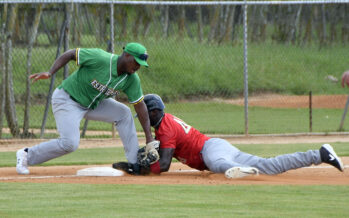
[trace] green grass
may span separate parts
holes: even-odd
[[[220,134],[244,134],[245,127],[244,120],[244,107],[224,103],[206,102],[194,102],[190,103],[166,103],[166,112],[171,113],[187,122],[190,125],[205,133]],[[285,109],[257,107],[249,107],[249,134],[276,133],[288,133],[309,132],[309,113],[308,109]],[[313,109],[313,132],[334,132],[338,130],[343,113],[343,109]],[[44,108],[39,105],[33,105],[31,109],[31,118],[30,127],[40,129],[41,126]],[[111,131],[111,124],[97,121],[89,121],[88,130],[104,130]],[[46,128],[51,129],[56,129],[56,124],[51,110],[47,120]],[[21,126],[23,122],[23,107],[17,106],[18,121]],[[135,120],[136,127],[138,131],[142,131],[140,124],[136,118]],[[344,131],[349,131],[349,122],[344,122]],[[46,137],[56,137],[56,135],[46,135]],[[85,122],[81,121],[81,130]],[[133,107],[129,104],[134,114]]]
[[[349,191],[349,186],[329,186],[323,185],[317,186],[239,185],[157,185],[116,185],[100,184],[96,185],[86,184],[57,184],[13,183],[0,182],[0,217],[305,217],[346,217],[348,213],[347,198]],[[79,149],[71,154],[55,159],[42,165],[46,166],[52,165],[89,164],[102,164],[125,160],[123,147],[109,148]],[[314,144],[286,144],[236,145],[240,150],[260,156],[267,157],[275,156],[280,154],[319,148],[321,143]],[[0,167],[9,166],[15,167],[15,152],[0,152]],[[349,156],[348,149],[346,143],[332,143],[339,156]]]
[[[338,63],[345,60],[348,54],[344,54],[345,50],[341,48],[342,46],[338,45],[320,50],[317,46],[301,47],[286,45],[265,43],[264,45],[256,44],[249,45],[249,90],[256,93],[256,90],[276,92],[300,95],[307,94],[310,90],[317,94],[347,93],[347,90],[341,88],[339,83],[333,83],[325,79],[325,76],[332,75],[340,79],[342,73],[348,69],[348,67],[340,64],[338,65],[333,63]]]
[[[172,100],[182,98],[206,96],[234,97],[243,93],[243,44],[234,45],[228,44],[214,44],[200,43],[186,38],[180,41],[175,38],[169,38],[163,41],[151,36],[144,39],[137,39],[146,46],[149,54],[149,68],[142,68],[138,71],[142,81],[142,86],[145,93],[155,92],[167,99]],[[320,49],[316,46],[307,46],[303,47],[267,42],[263,43],[250,43],[248,49],[249,59],[249,93],[270,92],[293,94],[305,94],[312,90],[314,94],[329,94],[348,93],[337,84],[325,80],[325,76],[332,75],[339,78],[344,71],[348,69],[346,61],[349,57],[347,46],[336,44]],[[23,94],[26,78],[26,61],[27,48],[14,47],[13,58],[14,90],[19,95]],[[33,51],[32,66],[32,72],[48,71],[55,59],[56,51],[56,46],[47,46],[35,47]],[[32,87],[32,94],[45,96],[48,90],[49,80],[36,82]],[[71,45],[71,48],[80,47],[99,47],[105,49],[106,45],[98,45],[92,36],[84,35],[81,46]],[[121,54],[123,42],[115,47],[115,54]],[[62,70],[57,74],[56,87],[62,80]],[[74,63],[70,62],[69,66],[71,74],[77,68]]]
[[[208,186],[186,185],[107,185],[61,184],[6,183],[0,182],[0,217],[317,217],[348,217],[348,200],[349,186],[246,186],[226,185]],[[243,94],[243,46],[240,40],[234,46],[199,43],[186,39],[180,41],[173,38],[165,40],[150,36],[145,39],[138,39],[148,48],[150,68],[142,68],[139,72],[144,93],[159,93],[165,100],[194,99],[208,96],[230,98]],[[347,94],[347,89],[340,88],[339,83],[333,83],[324,79],[328,74],[340,78],[342,72],[348,69],[348,46],[335,45],[319,50],[317,46],[300,47],[267,42],[259,44],[250,43],[248,49],[249,71],[249,93],[271,92],[290,94],[305,94],[312,90],[314,94]],[[201,102],[199,103],[167,104],[167,111],[176,115],[203,132],[216,133],[239,134],[244,133],[244,118],[243,107],[222,104]],[[249,133],[283,133],[308,132],[308,109],[275,109],[252,107],[249,111]],[[117,160],[125,160],[123,148],[99,148],[97,149],[80,149],[66,156],[47,162],[43,166],[81,164],[109,164]],[[268,157],[280,154],[319,148],[322,144],[290,144],[286,145],[236,145],[242,150],[259,156]],[[313,116],[313,132],[337,131],[343,110],[332,109],[315,109]],[[15,47],[13,51],[14,90],[16,95],[17,102],[22,102],[26,78],[25,71],[26,49]],[[47,71],[53,63],[57,45],[34,48],[33,55],[32,72]],[[35,101],[31,110],[31,128],[38,128],[41,124],[43,107]],[[36,100],[44,99],[48,90],[49,81],[38,81],[32,87],[32,93]],[[15,152],[0,152],[0,167],[15,166]],[[81,47],[95,47],[106,48],[105,44],[99,45],[93,36],[83,35]],[[332,143],[339,156],[349,156],[347,145],[343,143]],[[110,130],[110,124],[90,122],[89,129]],[[20,125],[23,123],[22,106],[18,103],[17,110]],[[51,112],[46,127],[55,128],[53,116]],[[118,42],[115,54],[120,54],[123,42]],[[62,73],[58,72],[56,86],[62,81]],[[71,73],[76,68],[72,62],[69,65]],[[40,41],[46,40],[41,34]],[[140,126],[136,120],[138,131]],[[347,123],[344,128],[349,130]]]
[[[110,164],[119,161],[125,161],[126,159],[124,153],[123,147],[116,147],[114,148],[101,148],[79,149],[72,153],[47,162],[41,165],[43,166],[64,165],[83,165],[106,164]],[[309,144],[268,144],[258,145],[254,144],[250,145],[234,145],[241,150],[248,153],[259,156],[264,157],[271,157],[287,153],[292,153],[300,151],[306,151],[311,149],[315,150],[320,148],[322,144],[320,143],[313,143]],[[15,160],[15,152],[0,152],[0,167],[14,167],[16,163]],[[349,156],[349,151],[347,143],[332,143],[333,147],[335,148],[336,152],[339,156]],[[172,160],[176,161],[175,159]]]
[[[150,68],[142,70],[140,74],[145,92],[156,92],[165,98],[180,98],[206,96],[216,96],[231,97],[243,94],[243,49],[242,44],[232,46],[225,44],[220,45],[210,44],[202,44],[188,40],[176,41],[178,40],[154,41],[149,40],[143,41],[152,55],[149,60]],[[342,89],[338,83],[332,83],[325,79],[328,74],[340,78],[342,73],[349,68],[344,63],[349,57],[346,46],[336,45],[319,50],[317,46],[311,46],[301,47],[270,43],[250,43],[248,49],[249,71],[249,93],[270,92],[293,94],[305,94],[311,91],[317,94],[331,94],[346,93],[347,90]]]
[[[202,132],[209,133],[238,134],[244,134],[245,123],[244,116],[244,109],[242,106],[238,106],[221,103],[204,103],[175,104],[167,104],[165,111],[174,114]],[[286,133],[309,132],[309,109],[285,109],[256,107],[249,107],[249,134],[274,133]],[[313,132],[332,132],[337,131],[343,113],[343,109],[313,109]],[[345,122],[344,129],[348,130],[349,124]],[[191,110],[185,109],[189,106]]]
[[[1,193],[0,216],[5,217],[305,217],[346,217],[348,213],[347,202],[347,195],[349,191],[349,186],[253,186],[249,185],[243,186],[230,185],[208,186],[186,185],[98,185],[76,184],[41,184],[19,183],[0,183],[0,189]]]

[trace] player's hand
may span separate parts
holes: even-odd
[[[349,71],[345,71],[347,72],[344,72],[342,76],[342,80],[341,84],[343,88],[344,88],[346,84],[349,88]]]
[[[154,150],[152,149],[158,150],[160,145],[160,141],[156,140],[152,141],[146,144],[145,149],[148,154],[149,150]]]
[[[147,143],[145,147],[146,156],[147,156],[146,158],[150,159],[150,164],[152,164],[156,162],[160,159],[158,152],[160,145],[160,141],[156,140],[153,141],[148,143]]]
[[[32,79],[32,83],[33,83],[40,79],[47,79],[51,77],[51,74],[48,72],[39,72],[41,73],[36,73],[29,76],[29,79]]]

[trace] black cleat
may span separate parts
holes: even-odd
[[[113,163],[112,166],[114,169],[121,170],[129,174],[134,175],[138,175],[140,174],[139,170],[139,166],[137,164],[133,164],[126,162],[116,162],[118,163]]]
[[[330,144],[325,144],[319,149],[322,162],[327,163],[335,167],[339,170],[343,172],[344,170],[343,164],[340,158],[338,157]]]

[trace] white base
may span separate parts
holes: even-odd
[[[124,172],[110,167],[91,167],[93,168],[88,168],[82,169],[77,171],[77,176],[123,176],[124,174]]]

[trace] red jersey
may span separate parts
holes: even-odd
[[[160,148],[175,148],[174,157],[181,162],[193,168],[200,170],[207,169],[202,159],[201,152],[205,142],[210,138],[184,122],[180,119],[166,112],[160,124],[159,129],[155,130],[156,139],[160,141]]]

